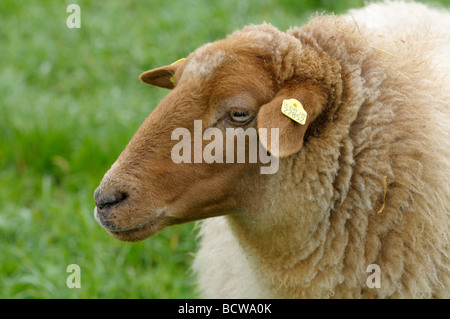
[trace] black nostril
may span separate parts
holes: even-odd
[[[105,192],[101,191],[98,187],[95,192],[94,194],[94,198],[96,205],[99,210],[102,210],[116,205],[123,201],[128,197],[127,193],[121,191]]]

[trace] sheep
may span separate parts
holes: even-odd
[[[102,180],[94,195],[96,204],[95,217],[109,233],[120,240],[133,241],[144,240],[169,225],[198,221],[200,244],[192,267],[197,274],[200,296],[208,298],[450,298],[449,240],[450,182],[450,58],[450,13],[415,3],[386,2],[351,11],[343,16],[316,15],[300,28],[294,27],[282,32],[270,24],[249,25],[220,40],[203,45],[181,61],[144,72],[140,78],[143,82],[171,90],[144,122]],[[271,156],[280,159],[276,174],[260,174],[261,163],[173,162],[170,153],[177,141],[170,137],[175,128],[184,128],[194,134],[195,120],[201,120],[203,132],[210,128],[258,128],[277,129],[279,133],[278,150],[272,145],[269,136],[257,140]],[[308,115],[303,126],[280,112],[285,99],[297,99]],[[369,278],[378,267],[378,286],[372,286]],[[215,142],[226,144],[223,136]]]

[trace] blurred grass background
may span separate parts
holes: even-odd
[[[152,238],[139,243],[124,243],[111,238],[93,219],[93,192],[105,172],[115,160],[144,119],[166,94],[166,90],[150,87],[139,82],[138,75],[145,70],[170,63],[186,55],[202,44],[222,38],[232,31],[250,23],[270,22],[281,29],[303,24],[314,11],[342,13],[349,8],[362,6],[364,1],[300,0],[274,0],[252,1],[238,0],[204,1],[124,1],[118,0],[52,1],[1,0],[0,5],[0,298],[196,298],[195,280],[189,271],[196,245],[196,233],[192,223],[166,229]],[[67,7],[71,2],[81,6],[81,29],[70,29],[66,27]],[[81,269],[81,289],[69,289],[66,285],[68,264],[78,264]],[[448,7],[450,0],[443,0],[440,4]]]

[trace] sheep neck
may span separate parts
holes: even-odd
[[[342,199],[337,196],[333,185],[338,177],[342,180],[350,179],[350,172],[343,172],[342,168],[332,167],[329,174],[321,173],[307,182],[312,171],[311,165],[318,165],[319,159],[308,156],[308,146],[297,157],[283,162],[279,179],[274,179],[271,183],[285,185],[284,192],[275,199],[269,183],[266,189],[266,196],[272,198],[272,203],[280,203],[278,207],[270,206],[254,208],[259,213],[252,215],[229,215],[228,219],[232,229],[241,244],[251,264],[256,269],[264,269],[263,273],[270,274],[266,279],[268,287],[279,287],[276,289],[290,289],[294,287],[306,287],[317,277],[317,264],[328,268],[329,256],[324,254],[326,246],[330,244],[326,239],[333,220],[332,214],[333,208]],[[333,154],[331,147],[329,156],[335,156],[334,163],[339,163],[339,154]],[[343,148],[341,153],[345,156],[350,144]],[[318,189],[323,190],[321,194],[316,193]],[[295,277],[295,283],[289,282]],[[298,188],[303,190],[299,195]],[[341,193],[345,193],[344,188]]]

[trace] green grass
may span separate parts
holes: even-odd
[[[250,23],[270,22],[281,29],[304,23],[315,10],[340,13],[351,7],[362,6],[362,1],[267,0],[263,1],[230,0],[216,1],[31,1],[1,0],[0,5],[0,298],[196,298],[194,279],[189,270],[196,244],[193,223],[169,228],[150,239],[134,244],[119,242],[108,235],[93,219],[93,192],[105,172],[115,160],[139,126],[168,91],[149,87],[139,82],[138,75],[144,70],[170,63],[186,55],[202,44],[221,38],[236,29]],[[76,2],[81,6],[82,29],[68,29],[66,6]],[[81,269],[81,289],[69,289],[66,285],[68,264],[78,264]]]

